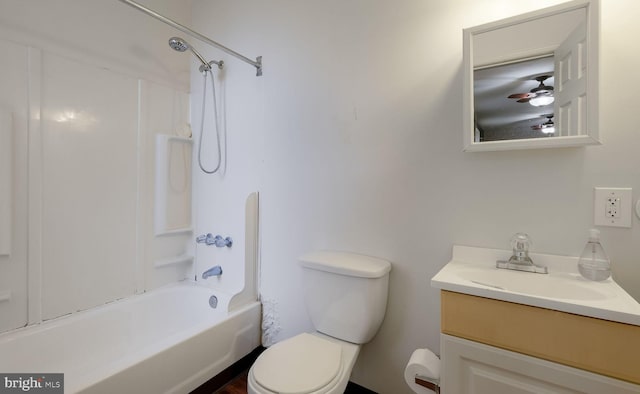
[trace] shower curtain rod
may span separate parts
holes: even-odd
[[[118,0],[161,21],[199,40],[209,44],[243,61],[255,67],[256,69],[256,76],[262,76],[262,56],[258,56],[255,61],[248,58],[216,42],[201,34],[162,15],[131,0]]]

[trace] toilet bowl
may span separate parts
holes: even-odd
[[[312,334],[303,333],[274,345],[261,354],[249,371],[247,382],[248,394],[339,394],[343,393],[347,385],[360,349],[359,345],[338,340],[316,332]]]
[[[372,257],[352,253],[323,251],[310,253],[299,258],[303,271],[302,277],[306,308],[316,330],[313,334],[303,333],[273,345],[261,354],[250,369],[247,382],[249,394],[336,394],[343,393],[347,385],[361,345],[370,341],[377,332],[385,315],[388,291],[388,281],[391,264],[387,261]]]

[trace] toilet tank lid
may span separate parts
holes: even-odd
[[[321,251],[317,251],[304,254],[299,259],[301,266],[311,269],[349,276],[367,278],[379,278],[387,274],[391,268],[391,263],[385,260],[365,255],[347,252]]]

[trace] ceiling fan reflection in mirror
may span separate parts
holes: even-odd
[[[546,115],[542,115],[548,120],[545,122],[537,125],[531,126],[532,129],[541,131],[544,134],[551,134],[555,133],[555,125],[553,121],[554,114],[544,114]]]
[[[510,99],[517,99],[517,102],[522,103],[528,103],[534,106],[543,106],[551,104],[554,102],[553,90],[554,90],[553,86],[545,85],[544,81],[550,78],[553,75],[542,75],[533,79],[539,82],[539,85],[526,93],[515,93],[507,97]]]

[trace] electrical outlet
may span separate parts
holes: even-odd
[[[616,195],[611,194],[606,198],[605,209],[605,217],[608,219],[613,219],[620,218],[620,204],[621,198]]]
[[[631,227],[631,222],[632,212],[631,208],[632,204],[632,188],[607,188],[595,187],[594,210],[594,221],[596,226]]]

